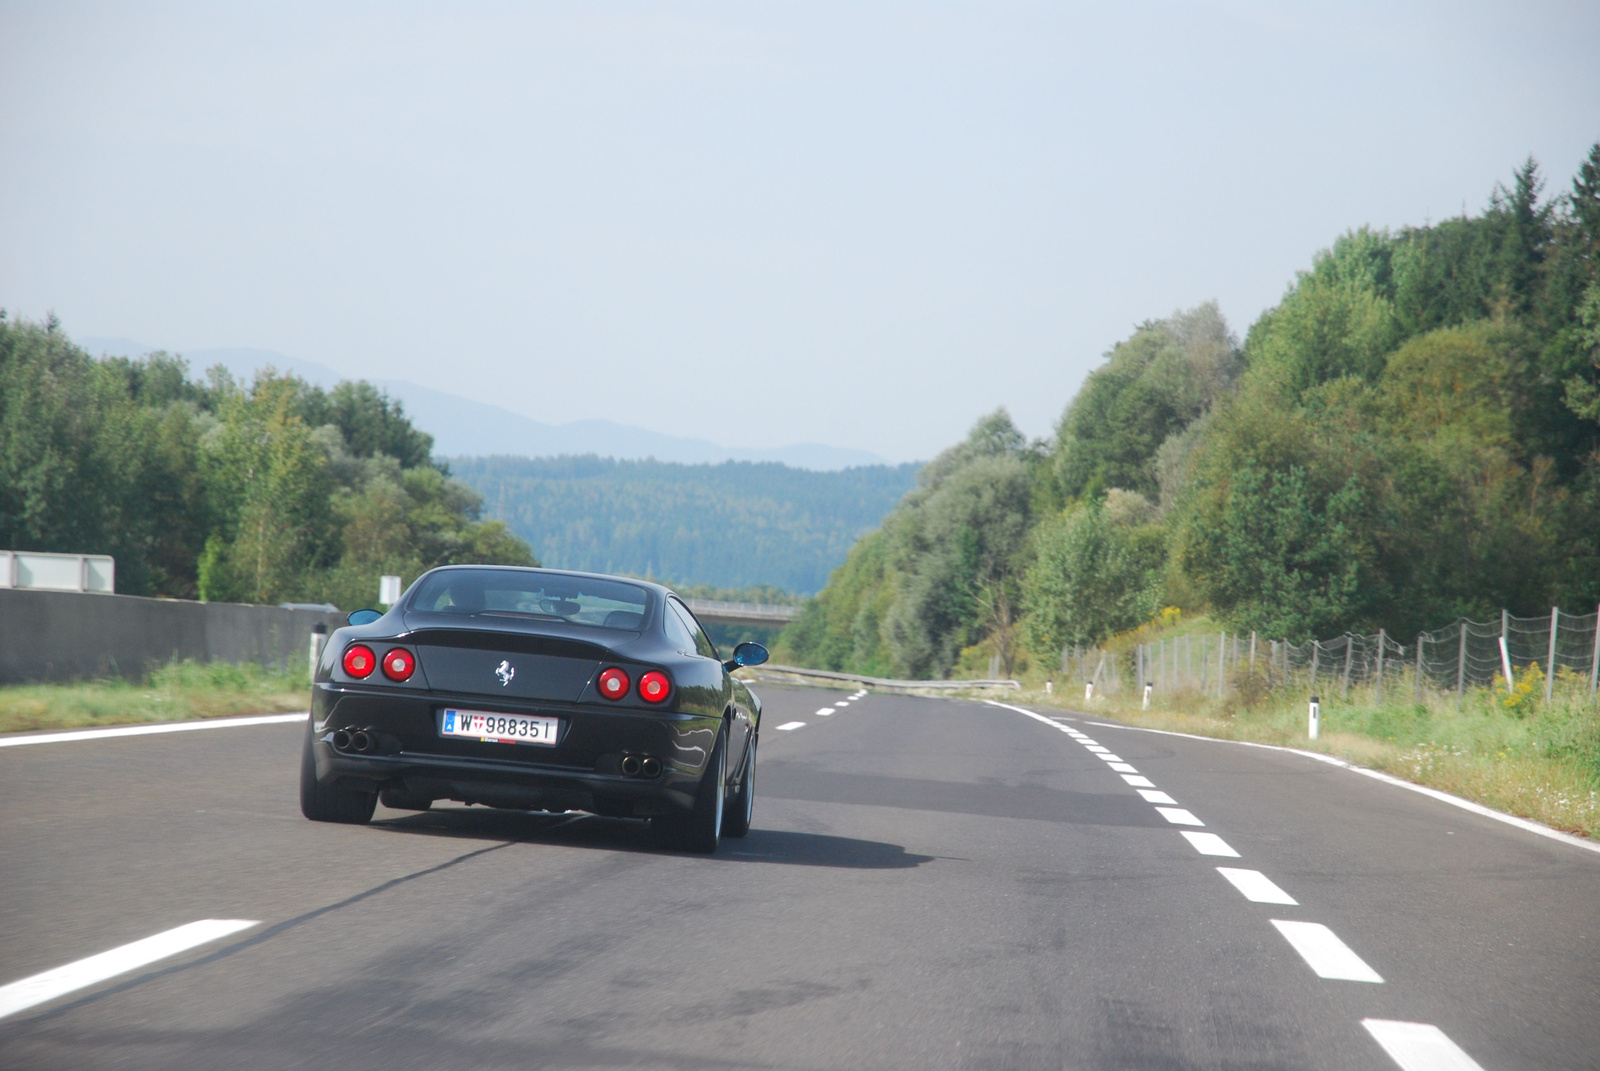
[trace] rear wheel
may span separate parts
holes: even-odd
[[[722,826],[723,835],[731,837],[742,837],[750,830],[753,813],[753,803],[755,791],[756,745],[752,738],[750,745],[743,774],[738,788],[729,793],[726,801]]]
[[[693,809],[687,814],[652,819],[653,827],[672,845],[682,850],[706,853],[715,852],[720,842],[723,816],[726,802],[725,787],[726,777],[725,734],[719,733],[706,773],[698,789]]]
[[[377,803],[377,792],[363,791],[335,785],[323,786],[317,781],[312,740],[312,725],[309,719],[303,746],[300,782],[300,798],[303,815],[314,821],[354,824],[365,824],[370,821]]]

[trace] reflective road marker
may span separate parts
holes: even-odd
[[[1271,923],[1289,942],[1319,977],[1327,979],[1380,983],[1384,980],[1327,927],[1318,923],[1272,919]]]
[[[203,919],[0,987],[0,1019],[53,999],[98,983],[259,924],[256,920],[222,919]]]

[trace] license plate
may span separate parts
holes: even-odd
[[[554,746],[557,741],[560,719],[469,710],[444,709],[439,712],[439,735],[443,737],[472,739],[477,741]]]

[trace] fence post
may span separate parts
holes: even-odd
[[[1464,691],[1466,646],[1467,642],[1467,619],[1463,617],[1460,624],[1460,631],[1458,655],[1458,671],[1457,688],[1458,710],[1462,706]]]
[[[1347,701],[1348,697],[1349,680],[1353,653],[1353,636],[1347,632],[1345,637],[1346,643],[1346,655],[1342,677],[1342,699]]]
[[[1208,635],[1202,634],[1202,647],[1200,663],[1199,691],[1204,694],[1207,682],[1208,658],[1209,658],[1207,649],[1208,643]]]
[[[1375,692],[1375,705],[1381,705],[1386,634],[1385,629],[1381,628],[1378,637],[1378,647]]]
[[[1216,698],[1222,699],[1222,681],[1227,670],[1227,629],[1223,629],[1216,639]],[[1235,633],[1234,640],[1238,643],[1238,637]]]
[[[1426,640],[1426,633],[1419,633],[1417,639],[1416,672],[1414,687],[1414,701],[1420,705],[1422,699],[1422,680],[1424,669],[1424,663],[1423,646]]]
[[[1597,685],[1600,685],[1600,606],[1597,605],[1595,637],[1593,648],[1591,671],[1591,696],[1597,691]]]
[[[1311,690],[1315,691],[1319,666],[1320,652],[1320,641],[1313,639],[1313,651],[1309,686]],[[1285,649],[1285,660],[1287,663],[1287,654]]]
[[[1549,704],[1552,700],[1555,675],[1555,664],[1559,611],[1558,607],[1553,607],[1551,612],[1550,633],[1548,649],[1545,703]]]
[[[1257,635],[1256,631],[1252,630],[1250,642],[1249,657],[1249,670],[1252,677],[1254,676],[1256,663]]]

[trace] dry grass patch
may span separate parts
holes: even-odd
[[[308,710],[309,686],[304,673],[273,672],[257,666],[211,663],[177,662],[157,670],[144,682],[107,680],[78,683],[28,685],[0,688],[0,732],[80,728],[124,724],[190,720],[251,714]]]

